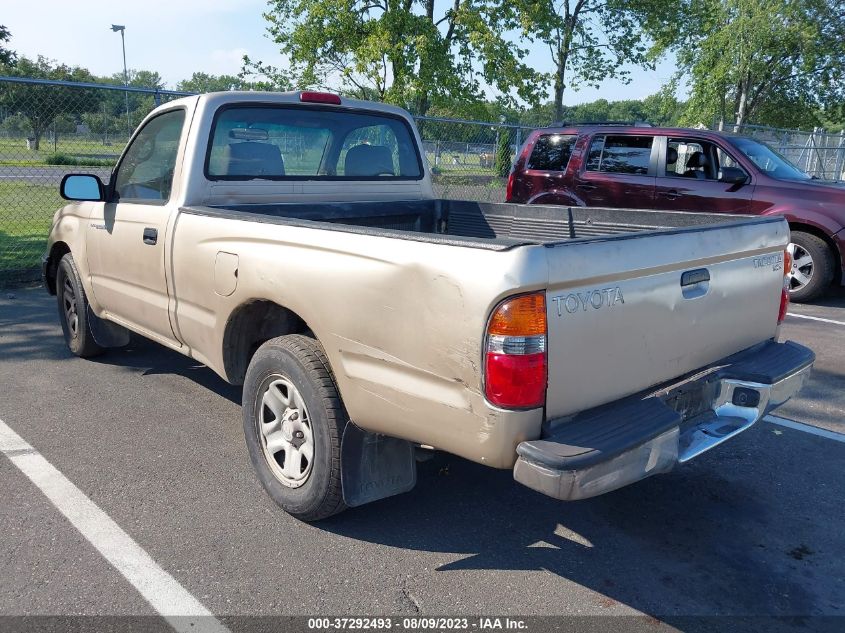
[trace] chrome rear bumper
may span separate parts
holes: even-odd
[[[580,415],[560,425],[539,440],[523,442],[517,447],[518,458],[514,468],[514,478],[528,487],[558,499],[575,500],[599,495],[659,473],[666,472],[739,434],[798,392],[809,375],[815,358],[812,351],[793,342],[779,343],[770,341],[715,364],[709,372],[698,372],[696,377],[661,393],[644,398],[629,398]]]

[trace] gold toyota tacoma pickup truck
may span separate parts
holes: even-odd
[[[57,296],[61,324],[71,352],[86,358],[127,343],[132,331],[202,362],[232,384],[243,384],[243,424],[250,457],[262,486],[283,509],[304,520],[318,520],[347,508],[412,489],[416,480],[416,454],[431,447],[513,473],[518,482],[553,497],[569,500],[594,496],[667,471],[743,431],[796,392],[809,374],[814,353],[794,343],[778,341],[779,325],[786,313],[789,228],[783,218],[485,203],[436,199],[418,131],[407,112],[395,107],[312,92],[278,94],[229,92],[183,98],[159,107],[140,124],[105,185],[96,176],[73,174],[62,179],[61,194],[69,203],[56,213],[43,263],[46,287]]]

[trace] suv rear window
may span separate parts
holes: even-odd
[[[576,135],[548,134],[537,138],[527,165],[527,169],[558,171],[565,171],[571,155],[576,139]]]
[[[591,143],[586,169],[590,171],[644,175],[648,174],[653,137],[643,136],[596,136]]]
[[[371,113],[358,113],[335,109],[289,106],[235,106],[221,109],[215,117],[206,163],[206,176],[213,180],[240,180],[259,179],[274,180],[297,179],[321,180],[420,179],[423,173],[417,148],[408,124],[401,118]]]

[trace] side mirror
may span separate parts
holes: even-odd
[[[78,174],[68,174],[63,177],[60,186],[60,194],[62,198],[72,201],[103,201],[105,198],[104,192],[105,188],[101,180],[96,175]]]
[[[743,170],[735,167],[723,167],[721,170],[721,174],[719,180],[720,182],[729,183],[737,185],[745,184],[749,178]]]

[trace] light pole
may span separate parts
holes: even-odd
[[[114,32],[120,32],[121,36],[123,57],[124,86],[128,88],[128,75],[126,63],[125,40],[125,26],[112,24],[110,29]],[[128,89],[125,92],[125,104],[127,127],[128,135],[131,136],[131,125],[129,111]]]

